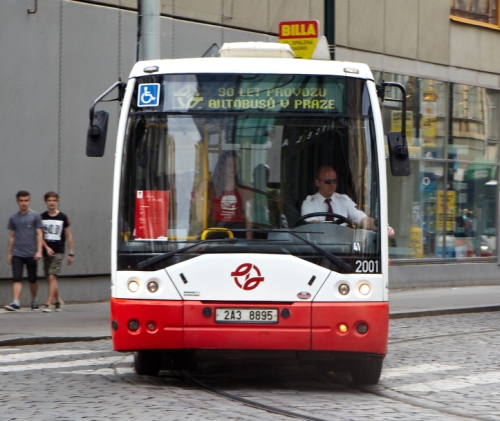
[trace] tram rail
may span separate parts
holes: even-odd
[[[330,416],[319,416],[315,414],[303,413],[300,408],[281,402],[279,398],[275,399],[258,386],[258,381],[265,385],[268,378],[274,379],[273,375],[265,368],[253,375],[251,368],[246,367],[246,371],[234,360],[230,365],[224,364],[227,370],[220,378],[222,365],[207,366],[194,370],[169,372],[169,376],[147,378],[157,386],[175,377],[179,382],[179,388],[183,383],[190,387],[194,387],[222,398],[253,408],[293,419],[301,419],[315,421],[322,421],[344,419],[345,414],[332,412]],[[290,381],[294,381],[298,378],[303,379],[302,390],[315,390],[319,395],[330,390],[333,398],[339,390],[356,391],[436,413],[453,419],[485,421],[492,419],[485,416],[465,410],[460,410],[443,402],[430,400],[392,388],[384,382],[370,386],[361,386],[353,384],[348,373],[317,369],[314,365],[297,363],[290,366],[291,370]],[[498,334],[500,329],[489,329],[485,326],[479,330],[474,330],[466,326],[458,327],[459,331],[440,334],[418,335],[406,338],[398,337],[389,340],[389,346],[396,346],[419,341],[431,341],[446,338],[455,338],[466,337],[472,335],[485,335]],[[284,389],[292,394],[296,387],[279,379],[269,387],[280,389],[281,383]],[[400,322],[400,326],[394,326],[395,331],[410,329],[411,325],[405,325]],[[257,380],[242,379],[241,374],[250,372],[249,376]],[[224,377],[227,373],[231,373],[231,367],[235,372],[235,376]],[[308,402],[304,401],[300,406],[308,406]],[[247,385],[256,389],[249,392]],[[431,324],[440,322],[432,319]]]

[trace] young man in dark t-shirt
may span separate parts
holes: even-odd
[[[38,305],[36,299],[38,289],[37,276],[37,261],[42,257],[42,248],[43,240],[42,223],[39,214],[30,209],[30,196],[29,192],[23,190],[16,193],[16,200],[20,210],[9,219],[8,228],[10,232],[9,237],[7,255],[7,264],[12,265],[13,277],[13,302],[3,307],[7,310],[12,311],[16,311],[20,309],[20,299],[22,290],[23,268],[26,264],[30,286],[30,290],[32,297],[31,310],[38,310]]]
[[[68,257],[67,264],[71,265],[74,259],[73,248],[73,238],[68,217],[63,213],[58,210],[58,203],[59,197],[57,193],[50,191],[44,197],[47,207],[47,211],[41,214],[41,217],[44,229],[44,267],[46,276],[48,283],[48,298],[43,312],[52,312],[52,301],[55,299],[55,311],[62,311],[63,302],[59,293],[57,279],[65,253],[65,243],[68,242]]]

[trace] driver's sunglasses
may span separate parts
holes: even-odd
[[[337,184],[337,180],[338,181],[335,177],[335,179],[325,179],[323,180],[319,179],[319,180],[324,182],[325,184],[329,185],[333,183],[333,184]]]

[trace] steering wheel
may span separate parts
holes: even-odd
[[[334,220],[336,221],[331,221],[334,224],[340,225],[341,224],[346,223],[349,228],[353,229],[354,227],[352,221],[348,219],[348,218],[338,214],[329,212],[315,212],[311,213],[301,216],[296,222],[296,226],[304,225],[304,224],[311,223],[304,220],[316,216],[326,216],[324,217],[331,216],[338,219]],[[325,221],[321,223],[329,223],[330,221]]]

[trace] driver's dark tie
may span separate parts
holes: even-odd
[[[333,213],[333,210],[331,204],[331,198],[327,198],[329,199],[325,199],[325,203],[326,203],[328,208],[327,211],[329,213]],[[334,221],[334,217],[330,215],[326,217],[325,221],[329,222],[333,222]]]

